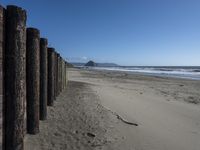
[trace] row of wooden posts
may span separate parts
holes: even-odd
[[[43,38],[40,38],[40,31],[35,28],[26,28],[26,22],[27,18],[26,11],[19,7],[10,5],[5,8],[0,5],[0,42],[1,64],[4,70],[1,72],[3,83],[2,87],[3,91],[3,150],[24,150],[24,136],[26,133],[33,134],[37,134],[39,131],[39,120],[47,120],[47,106],[53,106],[54,101],[59,94],[66,88],[67,82],[67,63],[54,48],[49,48],[47,39]]]

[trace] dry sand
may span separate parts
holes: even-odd
[[[25,142],[25,150],[94,150],[117,150],[122,149],[123,145],[128,145],[124,139],[124,135],[118,129],[123,126],[120,120],[114,115],[107,110],[100,104],[97,96],[94,91],[90,88],[90,84],[79,82],[73,81],[69,81],[67,89],[58,97],[54,104],[54,107],[48,107],[48,120],[40,122],[40,133],[36,135],[26,135]],[[119,128],[114,127],[117,123]]]
[[[41,121],[40,128],[40,133],[37,135],[26,135],[25,148],[27,150],[52,150],[74,150],[72,149],[88,150],[93,149],[112,150],[199,150],[200,146],[200,85],[200,81],[187,80],[171,78],[157,77],[109,71],[95,71],[89,70],[69,69],[69,80],[68,88],[59,96],[55,102],[55,106],[48,109],[48,121]]]

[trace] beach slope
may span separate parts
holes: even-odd
[[[91,84],[91,88],[95,91],[104,107],[119,115],[124,119],[130,122],[138,123],[137,127],[127,128],[126,123],[122,129],[124,133],[127,133],[125,137],[126,141],[132,142],[134,146],[131,149],[146,150],[199,150],[200,144],[199,140],[200,138],[200,91],[199,93],[200,85],[200,81],[174,78],[148,76],[140,74],[130,74],[125,72],[113,71],[82,70],[81,70],[71,70],[69,74],[69,78],[74,81],[84,82]]]

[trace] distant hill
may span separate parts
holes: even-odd
[[[94,62],[94,61],[90,61],[88,62],[83,66],[87,66],[94,67],[98,65]]]
[[[97,63],[93,61],[94,62],[96,67],[115,67],[120,66],[114,63]],[[88,63],[86,63],[72,62],[71,64],[75,66],[84,66]]]

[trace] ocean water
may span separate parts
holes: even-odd
[[[91,67],[92,69],[103,70],[120,71],[134,73],[140,73],[148,75],[161,76],[170,77],[181,78],[197,80],[200,80],[200,66],[192,66],[188,67],[182,66],[172,66],[174,67],[168,66],[132,66],[121,66],[119,67]]]

